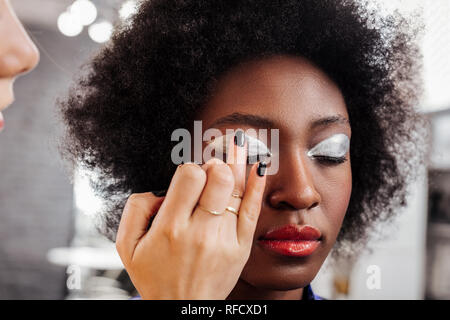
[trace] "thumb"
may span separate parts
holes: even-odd
[[[119,226],[116,239],[116,248],[125,266],[129,260],[130,261],[133,256],[134,250],[141,238],[147,233],[149,224],[152,217],[156,214],[164,199],[164,197],[157,197],[151,193],[141,193],[139,194],[132,194],[128,199],[123,212]]]

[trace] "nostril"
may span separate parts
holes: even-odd
[[[36,48],[32,46],[32,48],[27,49],[27,52],[23,54],[23,60],[22,58],[24,65],[20,73],[25,73],[30,71],[34,69],[38,63],[39,61],[39,54]]]
[[[290,202],[285,201],[281,201],[273,204],[272,207],[279,210],[284,210],[295,211],[298,209],[289,203]]]
[[[26,55],[26,53],[14,51],[3,55],[0,59],[0,77],[13,78],[21,74],[28,72],[33,69],[36,65],[37,61],[35,57],[30,55]]]
[[[317,202],[313,203],[309,208],[310,209],[312,209],[318,206],[320,204]]]

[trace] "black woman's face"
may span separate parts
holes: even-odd
[[[336,145],[335,139],[327,140],[332,137],[351,137],[351,131],[348,115],[344,99],[338,87],[319,69],[304,59],[284,56],[279,56],[242,65],[232,70],[220,80],[212,98],[197,118],[203,121],[204,130],[217,122],[222,124],[213,126],[222,131],[226,129],[261,129],[255,125],[259,121],[247,122],[246,114],[261,118],[261,126],[270,124],[270,129],[279,129],[279,168],[276,174],[268,176],[263,202],[250,257],[241,275],[240,281],[258,288],[284,291],[304,287],[312,281],[332,248],[341,227],[349,202],[352,186],[350,154],[347,146],[344,162],[329,162],[325,156],[333,156],[333,149],[342,148],[342,142]],[[299,256],[288,255],[271,250],[262,245],[261,240],[268,231],[288,224],[312,226],[321,232],[317,248],[307,255]],[[325,146],[319,156],[312,156],[311,151],[320,143],[325,141]],[[236,115],[226,121],[219,120],[232,114]]]

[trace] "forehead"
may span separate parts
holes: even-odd
[[[198,119],[203,120],[204,127],[210,126],[216,119],[234,113],[252,114],[268,118],[279,128],[285,130],[297,129],[320,117],[337,116],[348,117],[345,101],[337,85],[323,72],[305,59],[297,57],[277,56],[266,59],[243,64],[231,70],[219,80],[212,97],[200,114]]]

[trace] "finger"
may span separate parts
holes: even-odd
[[[227,156],[226,163],[230,168],[233,174],[235,183],[230,201],[227,205],[238,210],[245,188],[246,168],[247,164],[246,159],[247,154],[245,136],[243,131],[239,129],[236,133],[236,135],[230,137],[227,143]],[[222,163],[220,159],[213,158],[201,167],[206,171],[214,164]],[[229,217],[233,218],[233,214]]]
[[[132,258],[134,250],[141,238],[146,234],[151,217],[155,215],[164,199],[164,197],[157,197],[150,193],[141,193],[139,194],[132,194],[128,199],[123,211],[116,238],[116,247],[120,256],[124,262],[124,264]]]
[[[232,171],[235,181],[234,191],[242,197],[245,189],[245,182],[247,161],[247,149],[246,151],[247,144],[244,132],[239,129],[234,136],[232,142],[230,140],[227,155],[227,163],[230,167]]]
[[[225,233],[225,238],[231,237],[237,241],[237,216],[240,206],[242,197],[244,193],[247,163],[247,146],[244,131],[240,129],[238,129],[235,134],[230,140],[227,145],[228,146],[227,153],[227,162],[234,176],[234,187],[229,201],[226,210],[224,219],[230,223],[221,224],[220,228],[220,232]]]
[[[242,245],[251,245],[261,209],[266,180],[266,176],[264,172],[263,176],[259,176],[258,171],[265,171],[265,168],[259,161],[252,166],[247,183],[244,196],[242,200],[239,212],[237,227],[238,242]]]
[[[194,163],[186,163],[178,167],[173,177],[166,195],[166,199],[163,203],[160,210],[163,214],[157,217],[162,222],[167,225],[172,225],[178,223],[183,223],[188,221],[201,195],[206,183],[206,173],[200,166]]]
[[[210,167],[211,167],[216,164],[221,164],[225,163],[217,158],[211,158],[204,164],[201,167],[205,172],[206,173]]]
[[[226,163],[218,159],[212,161],[211,159],[206,167],[206,171],[207,179],[205,187],[198,202],[198,205],[192,216],[192,220],[197,222],[206,223],[210,222],[216,224],[223,219],[218,219],[223,215],[230,198],[234,185],[234,178],[230,168]],[[221,213],[221,214],[217,216],[207,211],[208,210],[215,211]]]
[[[207,161],[203,166],[202,164],[202,169],[206,172],[208,172],[213,165],[223,165],[224,163],[223,161],[218,159],[219,158],[211,158],[211,159]],[[224,214],[226,213],[224,212],[223,212]]]

